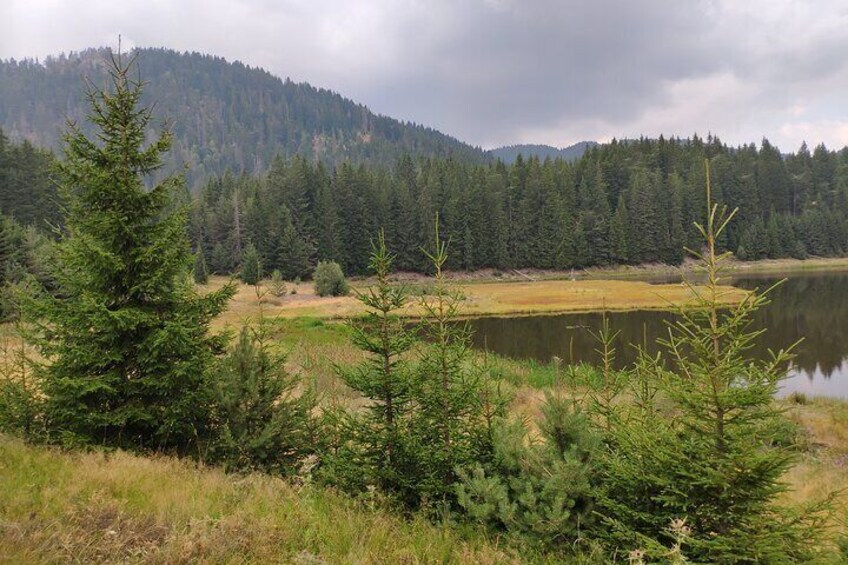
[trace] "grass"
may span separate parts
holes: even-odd
[[[516,563],[538,557],[514,554],[502,544],[473,530],[431,524],[419,518],[406,519],[384,508],[376,500],[354,500],[331,490],[263,475],[227,475],[219,470],[164,456],[143,457],[120,452],[68,452],[50,448],[29,446],[14,438],[0,436],[0,563],[120,562],[135,563],[205,562],[210,563],[428,563],[433,562]],[[803,403],[788,399],[779,401],[803,431],[799,462],[783,477],[790,487],[783,502],[796,508],[848,488],[848,401],[808,397]],[[545,389],[597,378],[596,369],[581,366],[574,381],[568,381],[568,368],[550,364],[524,363],[489,355],[481,360],[489,371],[513,387],[512,413],[530,418],[538,417]],[[329,365],[342,329],[335,324],[285,320],[278,329],[288,344],[321,348]],[[831,525],[838,534],[848,535],[848,507],[844,496],[837,499]]]
[[[70,453],[48,448],[30,446],[0,434],[0,563],[124,562],[129,563],[401,563],[510,563],[518,559],[473,532],[468,535],[418,519],[405,520],[397,515],[316,486],[294,484],[264,475],[236,476],[164,456],[141,457],[123,453]]]
[[[666,309],[691,302],[693,298],[691,290],[683,284],[651,284],[641,281],[605,280],[543,280],[539,281],[453,283],[464,297],[460,310],[460,315],[469,317],[515,315],[532,315],[607,310]],[[239,285],[238,290],[227,311],[215,321],[217,326],[233,326],[255,319],[262,311],[266,316],[284,318],[315,318],[337,320],[363,314],[363,306],[354,296],[336,297],[318,297],[310,284],[301,283],[296,286],[297,293],[277,298],[266,294],[260,301],[253,286]],[[728,302],[738,301],[745,295],[745,291],[727,287],[725,297]],[[403,314],[413,318],[421,315],[423,310],[414,299]],[[213,276],[206,288],[219,289],[228,279]],[[368,281],[357,281],[353,288],[363,288]]]

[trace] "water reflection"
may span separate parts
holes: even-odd
[[[781,394],[797,390],[813,395],[848,397],[848,272],[837,273],[812,273],[792,276],[771,293],[771,302],[757,313],[752,327],[768,329],[751,351],[752,355],[765,358],[770,350],[784,348],[804,337],[804,340],[795,351],[797,355]],[[557,316],[477,319],[472,322],[475,346],[512,357],[548,361],[555,355],[567,362],[597,362],[596,344],[588,330],[600,328],[601,314],[574,314]],[[644,344],[651,353],[657,350],[656,339],[667,332],[666,322],[674,319],[673,314],[662,312],[637,311],[609,314],[612,329],[620,332],[615,342],[619,366],[630,366],[636,358],[635,344]],[[747,277],[734,279],[731,283],[744,289],[767,288],[779,280],[773,277]]]

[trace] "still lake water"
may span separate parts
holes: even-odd
[[[798,390],[812,396],[826,396],[848,398],[848,272],[791,274],[770,296],[771,302],[758,312],[752,327],[767,329],[749,354],[766,358],[768,351],[787,347],[801,338],[803,342],[795,349],[796,357],[782,386],[781,396]],[[601,313],[507,318],[482,318],[471,321],[474,345],[505,356],[549,362],[555,355],[567,363],[584,361],[596,363],[599,357],[595,350],[598,346],[588,330],[597,330],[601,324]],[[618,365],[631,366],[637,354],[632,344],[647,344],[649,351],[657,351],[656,339],[667,332],[666,322],[675,318],[672,313],[652,311],[608,313],[611,329],[620,332],[615,343]],[[749,275],[736,278],[728,278],[725,282],[744,289],[767,288],[782,278]]]

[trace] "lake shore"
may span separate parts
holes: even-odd
[[[511,316],[637,310],[669,310],[692,301],[692,292],[675,280],[698,276],[698,262],[688,261],[679,266],[652,264],[633,266],[597,267],[564,271],[550,270],[506,270],[484,269],[470,272],[454,271],[446,273],[446,279],[466,297],[461,314],[466,317]],[[348,318],[362,313],[361,305],[352,297],[316,297],[311,282],[287,283],[287,294],[277,297],[269,294],[267,285],[261,289],[265,294],[260,302],[253,287],[240,284],[237,294],[223,318],[224,323],[235,323],[258,315],[260,310],[266,315],[288,318],[313,317],[328,320]],[[728,278],[752,275],[790,275],[796,273],[848,271],[848,258],[773,259],[757,261],[739,261],[732,258],[725,263],[725,273]],[[392,277],[395,282],[407,285],[414,294],[426,294],[433,280],[419,273],[399,272]],[[724,300],[730,304],[742,299],[745,292],[728,288]],[[350,283],[354,289],[367,288],[373,280],[369,278],[353,278]],[[229,279],[214,275],[207,288],[220,288]],[[405,314],[411,318],[420,315],[420,308],[410,307]]]
[[[656,284],[635,280],[572,280],[550,279],[533,281],[469,282],[452,281],[450,285],[464,296],[459,312],[462,317],[514,316],[590,312],[598,311],[653,310],[668,310],[694,302],[697,289],[681,283]],[[289,294],[276,296],[266,293],[260,298],[254,287],[241,284],[227,311],[222,315],[217,324],[235,324],[250,320],[260,314],[271,317],[292,318],[310,317],[326,320],[338,320],[361,315],[365,310],[354,295],[339,297],[318,297],[309,283],[300,283],[296,286],[290,285]],[[412,294],[410,304],[401,314],[410,318],[419,317],[424,313],[419,301],[427,296],[429,286],[408,284]],[[730,305],[744,298],[746,291],[724,286],[720,299]],[[213,277],[206,289],[220,288],[227,280],[221,277]],[[354,290],[367,288],[369,280],[353,281]]]
[[[445,274],[448,280],[472,284],[494,282],[528,282],[546,280],[652,280],[679,277],[698,274],[700,262],[692,259],[688,259],[678,266],[658,263],[635,265],[623,265],[564,270],[512,269],[505,270],[485,269],[470,271],[452,271]],[[734,276],[742,274],[776,274],[780,275],[816,271],[848,271],[848,257],[795,259],[767,259],[755,261],[743,261],[730,257],[722,264],[725,274]],[[416,273],[399,273],[395,276],[400,280],[416,282],[426,280],[426,276]]]

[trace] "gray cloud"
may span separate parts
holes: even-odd
[[[806,2],[799,0],[642,0],[557,1],[553,0],[223,0],[87,1],[5,0],[0,8],[0,57],[41,56],[115,42],[119,32],[131,44],[207,52],[261,66],[279,75],[333,89],[384,114],[429,125],[467,141],[485,146],[521,142],[538,142],[564,145],[583,139],[715,132],[731,144],[757,141],[764,135],[788,151],[804,140],[836,146],[848,145],[848,120],[843,101],[848,85],[848,11],[841,0]]]

